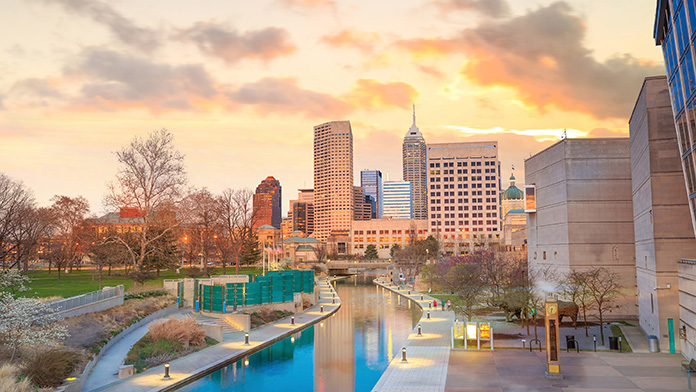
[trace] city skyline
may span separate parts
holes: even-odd
[[[203,7],[183,3],[155,2],[151,4],[56,1],[52,2],[8,0],[0,20],[10,33],[0,38],[0,139],[0,170],[33,190],[40,205],[46,205],[54,194],[87,197],[93,214],[105,213],[101,203],[108,181],[113,179],[118,164],[113,153],[134,138],[165,127],[175,135],[175,146],[185,154],[191,185],[217,192],[229,187],[253,189],[259,180],[273,174],[288,189],[312,188],[312,126],[328,121],[351,120],[355,137],[355,168],[375,167],[396,180],[401,172],[401,139],[411,123],[411,103],[419,107],[419,127],[429,143],[499,140],[503,176],[508,177],[512,164],[523,168],[523,159],[553,143],[567,128],[569,137],[627,136],[627,121],[642,77],[664,73],[661,55],[647,31],[652,31],[654,3],[646,0],[606,2],[533,0],[525,1],[454,2],[445,0],[372,3],[298,0],[265,1],[240,5],[212,2]],[[490,34],[512,38],[522,36],[525,41],[513,51],[489,41]],[[575,66],[591,71],[579,73]]]

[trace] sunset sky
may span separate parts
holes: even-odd
[[[268,175],[276,176],[283,188],[283,209],[287,211],[287,200],[296,198],[298,188],[312,187],[312,126],[331,120],[351,120],[354,137],[354,166],[357,186],[361,169],[380,169],[392,179],[401,179],[401,140],[411,124],[411,103],[416,103],[417,123],[428,142],[498,140],[505,187],[513,164],[520,184],[524,182],[523,159],[557,141],[565,128],[569,137],[628,136],[628,120],[644,76],[665,74],[661,53],[651,40],[656,0],[377,0],[266,0],[244,1],[216,0],[3,0],[0,27],[0,170],[33,190],[39,205],[48,205],[52,195],[86,196],[95,215],[104,213],[101,200],[118,167],[114,152],[136,137],[165,127],[174,134],[176,147],[184,153],[191,186],[218,192],[226,188],[254,188]]]

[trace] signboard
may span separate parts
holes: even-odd
[[[536,189],[535,185],[525,185],[525,213],[532,213],[536,212]]]
[[[466,326],[466,338],[472,340],[477,340],[478,336],[477,335],[477,324],[475,323],[467,323]]]
[[[489,340],[491,335],[490,334],[490,324],[488,323],[481,323],[480,326],[480,339],[485,340]]]

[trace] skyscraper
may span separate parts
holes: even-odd
[[[353,140],[351,126],[349,121],[333,121],[314,126],[314,189],[315,237],[321,241],[325,241],[329,236],[346,236],[350,234],[351,223],[353,216]]]
[[[402,147],[403,171],[403,177],[404,181],[410,182],[412,186],[413,204],[413,219],[428,219],[427,171],[427,152],[426,143],[419,129],[416,125],[415,110],[415,104],[413,110],[413,123],[404,138]]]
[[[361,170],[361,185],[364,196],[371,196],[375,203],[372,212],[372,219],[377,219],[381,217],[382,213],[383,194],[382,175],[381,171],[377,170]]]
[[[428,145],[429,187],[430,229],[443,244],[445,254],[461,254],[473,248],[476,243],[500,242],[499,191],[499,167],[497,142],[472,143],[444,143]]]
[[[270,225],[276,228],[280,229],[282,220],[282,216],[281,203],[282,199],[281,192],[282,190],[279,181],[272,176],[269,176],[257,186],[253,199],[253,207],[257,217],[255,227],[266,225]]]
[[[292,220],[291,227],[291,231],[300,230],[306,235],[311,235],[314,231],[314,189],[298,189],[298,200],[290,200],[289,203],[288,218]],[[296,204],[301,204],[301,207],[297,207],[300,210],[296,210]]]
[[[354,215],[353,220],[370,220],[372,216],[372,197],[364,195],[362,187],[354,186]]]
[[[383,203],[384,211],[382,216],[394,219],[412,219],[413,215],[412,190],[412,186],[409,182],[395,180],[397,181],[386,181],[384,184],[384,188],[383,193],[384,199]]]

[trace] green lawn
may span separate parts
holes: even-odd
[[[48,270],[30,271],[26,274],[33,280],[28,285],[29,291],[18,294],[29,297],[34,296],[38,297],[61,296],[65,298],[93,291],[99,290],[99,283],[98,276],[92,269],[84,269],[79,271],[75,270],[69,274],[62,273],[60,281],[56,270],[52,270],[49,275]],[[133,290],[133,281],[124,276],[123,270],[115,270],[110,277],[104,272],[102,278],[102,286],[114,286],[123,284],[128,292]],[[145,287],[140,286],[138,290],[149,289],[162,289],[164,279],[177,279],[187,277],[186,269],[182,269],[180,275],[174,271],[161,271],[159,278],[146,282]],[[261,269],[254,267],[240,267],[240,274],[261,274]],[[222,275],[222,267],[208,269],[211,275]],[[227,267],[226,274],[234,274],[234,267]]]

